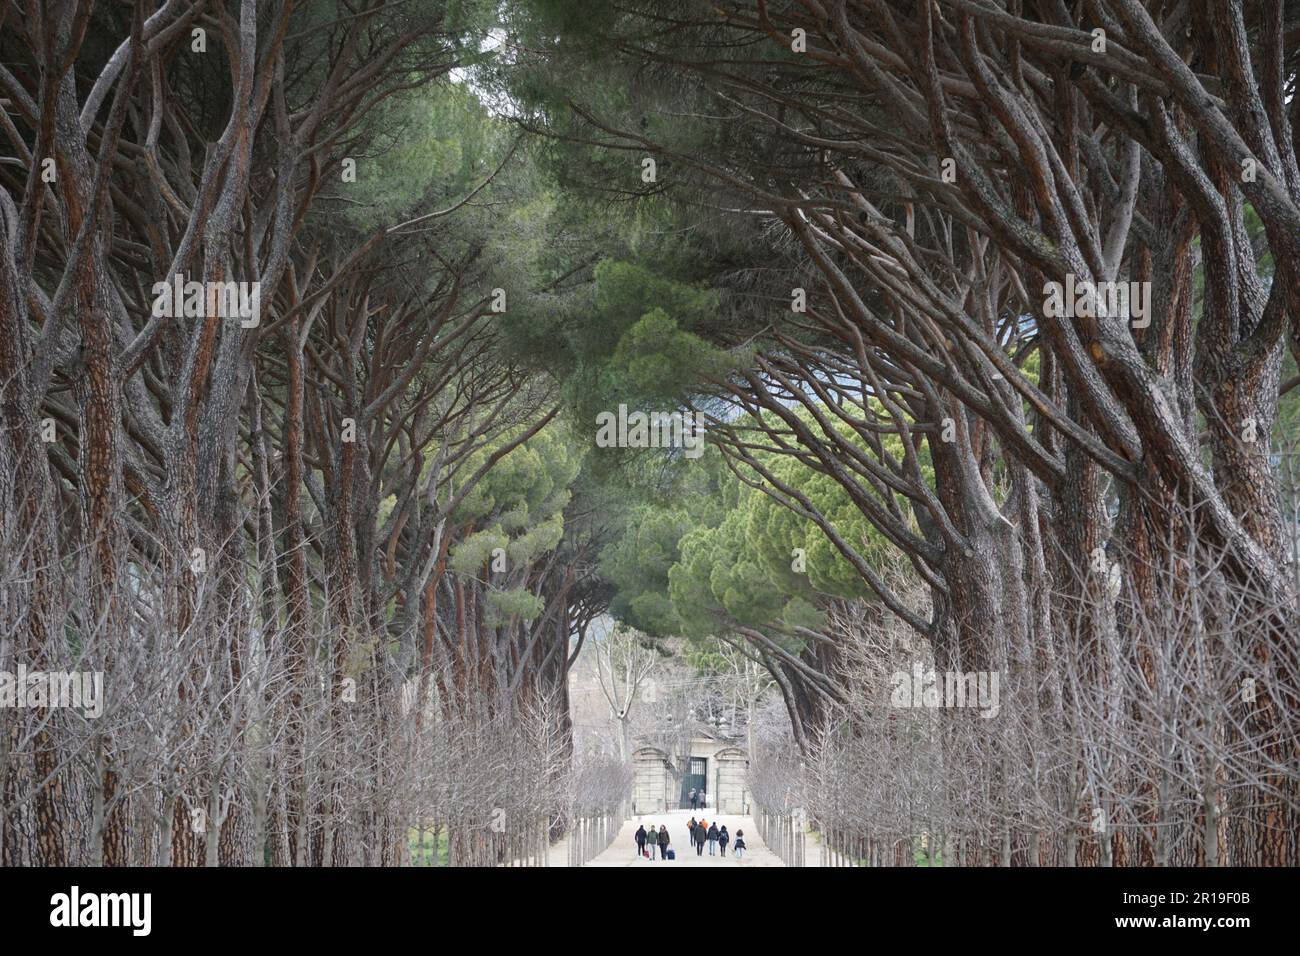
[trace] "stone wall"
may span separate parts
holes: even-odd
[[[672,791],[674,781],[667,766],[667,756],[657,748],[643,747],[633,752],[633,761],[635,774],[632,798],[634,814],[642,814],[662,811],[676,806],[675,795]]]
[[[745,751],[738,748],[729,747],[719,750],[714,756],[711,776],[715,781],[716,793],[713,795],[718,811],[725,814],[743,814],[749,801],[747,787],[748,757]]]

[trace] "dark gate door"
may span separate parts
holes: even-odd
[[[689,794],[691,789],[699,790],[706,788],[707,770],[707,758],[697,757],[690,757],[688,761],[688,772],[683,775],[680,808],[690,808]]]

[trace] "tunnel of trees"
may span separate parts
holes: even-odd
[[[599,619],[738,656],[770,676],[787,722],[750,755],[753,798],[765,811],[806,814],[823,833],[853,833],[862,860],[1008,866],[1297,865],[1300,861],[1300,100],[1300,4],[1289,0],[313,0],[0,1],[0,665],[13,705],[0,707],[0,859],[6,865],[406,865],[427,828],[450,863],[489,865],[536,856],[588,817],[620,813],[631,782],[627,764],[574,751],[568,676]],[[996,708],[899,706],[897,675],[914,669],[995,679]],[[22,672],[102,675],[97,707],[67,707],[22,685]],[[602,440],[609,416],[627,417],[626,434]]]

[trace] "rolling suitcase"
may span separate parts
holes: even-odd
[[[675,850],[669,849],[667,852],[667,860],[671,861],[675,859]]]

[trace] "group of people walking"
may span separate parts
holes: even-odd
[[[651,823],[648,832],[644,824],[639,827],[634,836],[638,850],[638,856],[647,856],[654,860],[656,847],[659,851],[659,859],[668,859],[670,839],[666,826],[662,824],[657,832]]]
[[[706,845],[710,856],[719,855],[725,857],[729,843],[733,846],[733,854],[736,859],[743,859],[745,844],[743,830],[737,830],[734,843],[725,825],[719,827],[715,821],[711,824],[705,820],[696,820],[693,816],[688,824],[689,832],[689,841],[695,848],[697,855],[702,856]],[[670,838],[665,824],[660,826],[657,831],[652,823],[648,828],[642,823],[634,835],[638,856],[645,856],[651,859],[674,859],[674,851],[670,850]]]
[[[688,823],[691,839],[695,846],[697,855],[702,855],[706,844],[710,856],[719,854],[725,857],[732,839],[725,825],[719,827],[716,822],[711,824],[704,820],[696,821],[693,816]],[[734,844],[734,854],[737,859],[742,859],[745,846],[742,830],[737,830]]]

